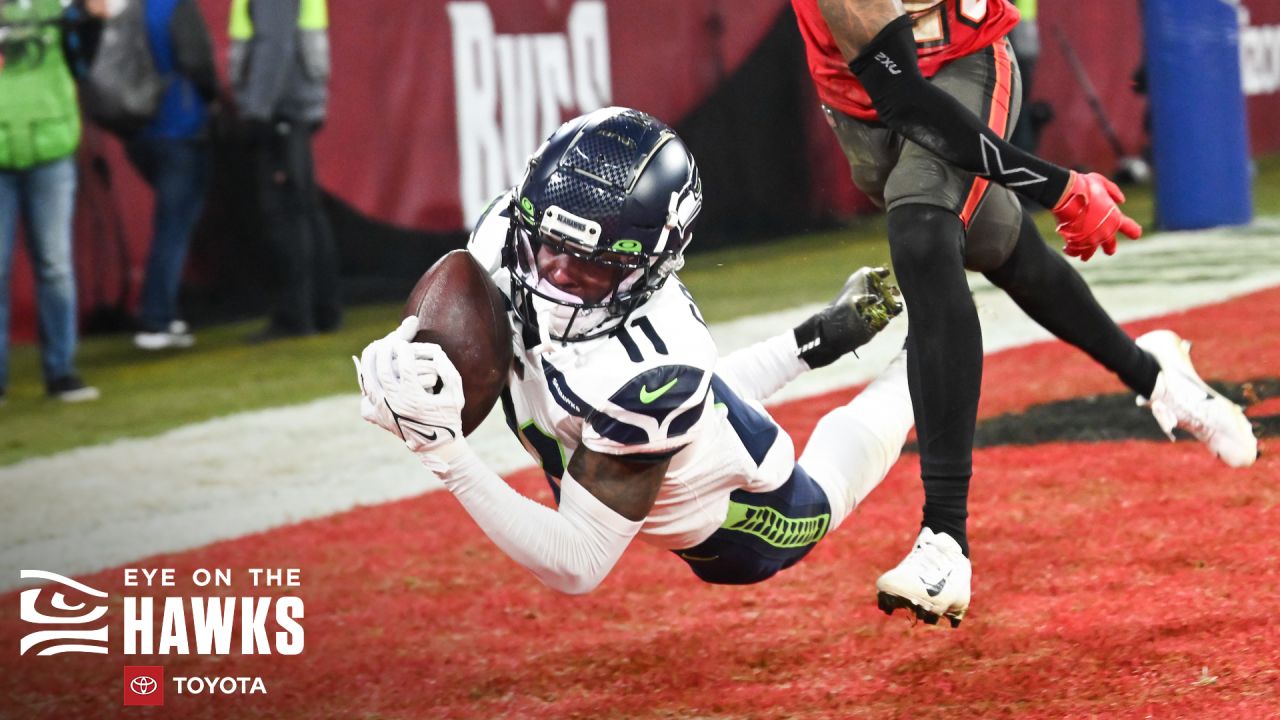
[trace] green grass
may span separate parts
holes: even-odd
[[[882,215],[861,220],[849,228],[781,239],[770,243],[745,246],[738,249],[691,256],[679,276],[694,295],[705,318],[712,323],[812,302],[829,300],[840,288],[850,272],[864,265],[889,265],[888,247],[884,240],[884,221]]]
[[[234,412],[295,403],[350,390],[354,373],[349,356],[357,353],[372,338],[387,332],[396,315],[394,306],[352,307],[346,327],[338,333],[261,345],[247,345],[243,338],[261,325],[261,321],[200,329],[195,350],[145,353],[134,348],[128,335],[89,338],[82,341],[78,364],[83,376],[103,391],[100,401],[69,405],[45,399],[41,385],[38,354],[34,346],[16,347],[10,374],[12,381],[7,404],[0,411],[0,465],[76,446],[94,444],[119,438],[153,435],[182,424],[204,420]]]
[[[31,344],[12,348],[8,404],[0,409],[0,466],[72,448],[128,437],[151,436],[175,427],[242,411],[299,403],[356,389],[350,358],[369,341],[393,329],[399,307],[397,303],[350,308],[344,329],[337,333],[258,346],[245,344],[244,336],[260,326],[262,321],[199,329],[199,344],[191,351],[144,353],[134,349],[128,336],[90,337],[82,342],[78,362],[83,376],[104,392],[101,401],[68,406],[44,399],[37,348]],[[681,274],[710,323],[830,298],[851,270],[863,265],[889,263],[882,215],[862,218],[840,230],[785,237],[771,243],[693,255]],[[1255,184],[1255,206],[1257,214],[1280,214],[1280,155],[1261,159]],[[1153,200],[1148,187],[1130,190],[1126,211],[1147,226],[1153,218]],[[1046,237],[1052,237],[1052,217],[1042,212],[1036,219]]]

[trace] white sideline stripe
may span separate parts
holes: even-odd
[[[340,512],[356,506],[384,503],[439,489],[440,485],[396,440],[359,419],[356,394],[321,399],[302,405],[249,412],[182,427],[152,438],[121,440],[104,445],[81,448],[0,468],[0,591],[18,586],[20,569],[37,568],[77,575]],[[1280,219],[1270,218],[1241,229],[1159,235],[1124,245],[1117,256],[1078,264],[1102,303],[1120,322],[1160,315],[1219,301],[1280,284]],[[779,403],[869,381],[901,347],[907,323],[899,321],[858,354],[797,380],[771,400]],[[1050,338],[980,276],[971,275],[988,353]],[[797,324],[819,307],[813,305],[715,325],[712,330],[724,353]],[[509,434],[498,411],[472,437],[472,445],[502,475],[531,464],[521,447]],[[270,547],[257,555],[264,567],[273,563]]]

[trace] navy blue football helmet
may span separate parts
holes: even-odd
[[[503,260],[512,277],[512,299],[521,321],[538,328],[541,337],[564,343],[592,339],[614,330],[680,267],[702,204],[701,182],[694,158],[674,131],[656,118],[633,109],[610,107],[581,116],[562,125],[531,158],[522,182],[515,188],[510,211],[512,221]],[[557,288],[540,275],[536,258],[542,245],[585,262],[606,266],[614,272],[610,291],[602,300],[583,299]]]

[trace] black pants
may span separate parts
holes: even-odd
[[[305,333],[333,330],[341,323],[341,310],[338,255],[335,240],[321,201],[321,193],[316,183],[312,149],[313,125],[278,121],[275,134],[257,144],[254,154],[255,189],[277,277],[271,323],[272,329],[286,333]]]
[[[149,332],[168,332],[172,321],[182,318],[178,308],[178,299],[189,243],[203,210],[212,171],[211,153],[207,142],[196,138],[134,138],[126,144],[128,159],[152,188],[155,195],[153,234],[148,256],[139,311],[139,329]]]

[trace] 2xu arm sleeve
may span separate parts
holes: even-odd
[[[1047,207],[1056,206],[1070,182],[1070,172],[1014,147],[989,129],[981,120],[954,98],[925,79],[920,73],[910,17],[904,15],[887,24],[849,65],[868,93],[879,116],[887,126],[956,166],[1009,188]]]

